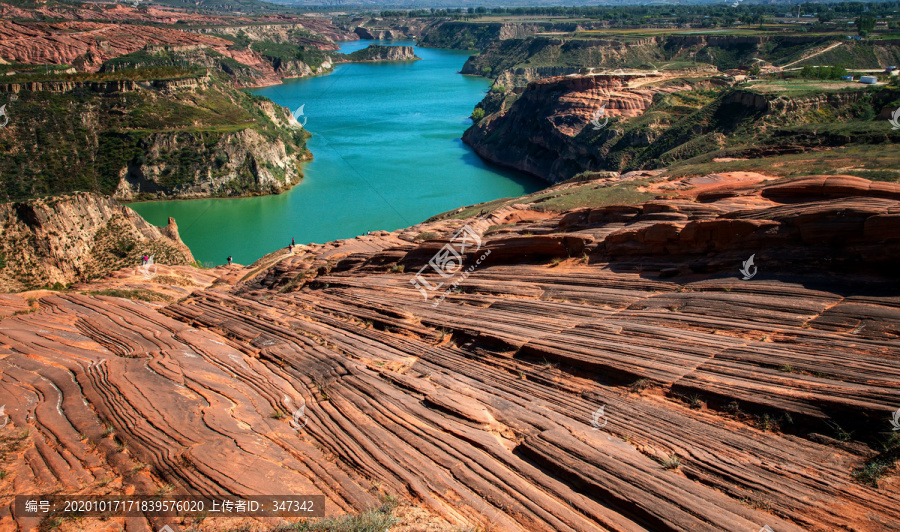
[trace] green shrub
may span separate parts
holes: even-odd
[[[439,233],[431,231],[425,231],[427,232],[422,232],[415,236],[414,240],[418,241],[431,240],[439,237],[440,235]]]
[[[128,299],[152,302],[162,301],[165,302],[171,301],[171,297],[146,289],[136,289],[132,290],[122,289],[106,289],[102,290],[88,292],[87,295],[98,296],[103,296],[116,297]]]
[[[873,460],[866,463],[852,472],[853,478],[859,482],[877,488],[879,479],[891,471],[893,466],[890,462],[881,460]]]
[[[397,519],[392,516],[390,512],[384,512],[379,509],[370,509],[358,515],[348,515],[324,518],[319,520],[302,522],[290,525],[281,525],[272,532],[385,532],[397,523]]]

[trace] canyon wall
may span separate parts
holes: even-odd
[[[427,27],[423,33],[418,45],[432,47],[477,50],[485,49],[495,43],[513,39],[522,39],[540,32],[571,32],[599,25],[599,23],[587,23],[583,24],[569,23],[539,22],[463,22],[447,21]]]
[[[428,28],[443,23],[439,20],[419,18],[397,17],[340,16],[333,17],[334,24],[357,39],[374,40],[414,40],[419,38]]]
[[[11,90],[18,98],[6,106],[10,124],[0,130],[0,149],[5,155],[0,161],[0,194],[13,199],[62,194],[77,190],[113,195],[123,200],[276,194],[289,188],[302,178],[299,163],[312,158],[305,146],[307,135],[287,109],[236,90],[214,77],[202,76],[173,80],[127,81],[104,83],[59,82],[0,84],[0,96]]]
[[[80,70],[95,71],[107,60],[143,49],[146,45],[166,45],[179,46],[204,45],[224,53],[231,42],[215,36],[194,34],[174,29],[130,24],[113,24],[94,22],[60,22],[47,25],[21,24],[10,21],[0,21],[0,56],[13,63],[72,64],[80,66]]]
[[[345,60],[356,62],[379,61],[396,61],[417,60],[422,59],[415,55],[413,46],[391,46],[371,45],[366,48],[342,56]]]
[[[67,285],[74,282],[95,279],[127,266],[139,266],[141,255],[153,255],[155,262],[165,264],[192,264],[194,259],[190,251],[180,239],[175,221],[170,217],[168,227],[159,228],[148,223],[135,212],[110,198],[90,193],[77,193],[63,196],[0,204],[0,251],[2,262],[0,269],[0,291],[15,291],[55,284]]]
[[[638,117],[653,103],[654,95],[688,89],[689,85],[678,83],[662,88],[629,87],[629,82],[635,80],[650,80],[661,77],[648,74],[621,75],[607,75],[570,76],[549,78],[530,83],[518,98],[507,108],[503,107],[470,127],[463,136],[463,140],[485,159],[532,174],[552,182],[567,179],[584,170],[618,170],[604,159],[605,154],[591,149],[590,143],[603,143],[615,136],[614,128],[605,126],[609,118]],[[595,130],[591,122],[596,116],[605,125]],[[495,102],[490,110],[498,109]],[[634,141],[640,145],[647,141]]]
[[[9,61],[26,64],[71,64],[80,72],[110,72],[145,67],[173,66],[182,67],[204,67],[222,72],[229,76],[234,87],[251,87],[278,84],[283,78],[307,76],[327,71],[332,67],[327,53],[338,49],[332,38],[351,38],[335,26],[322,21],[298,23],[219,25],[177,29],[124,23],[120,24],[97,22],[59,22],[49,25],[0,21],[0,56]],[[324,34],[307,29],[308,25],[321,29]]]
[[[209,35],[225,35],[233,37],[243,36],[251,40],[268,40],[278,43],[286,43],[311,46],[324,51],[333,51],[338,49],[338,45],[330,37],[308,30],[303,24],[296,23],[294,24],[268,24],[236,25],[209,27],[187,28],[187,32]],[[339,31],[340,40],[353,40],[351,36]]]

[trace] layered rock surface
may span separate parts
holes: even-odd
[[[282,78],[303,76],[328,70],[331,66],[329,61],[311,66],[301,61],[281,61],[245,47],[233,47],[233,42],[220,36],[249,38],[288,44],[319,50],[334,50],[338,48],[331,37],[346,37],[340,30],[326,21],[291,17],[277,23],[247,25],[245,19],[238,17],[224,20],[214,19],[217,25],[177,28],[118,22],[115,16],[120,10],[131,13],[126,7],[95,15],[94,21],[70,21],[47,24],[0,21],[0,56],[10,62],[29,64],[73,64],[79,71],[96,72],[109,60],[140,51],[146,52],[141,58],[130,63],[130,67],[141,66],[141,60],[153,64],[159,63],[159,50],[175,51],[177,57],[173,64],[198,66],[221,70],[234,77],[233,86],[240,87],[280,84]],[[150,19],[164,24],[177,22],[158,17]],[[110,15],[113,22],[99,22],[106,15]],[[178,19],[180,25],[186,20]]]
[[[142,49],[148,44],[181,46],[206,45],[226,54],[230,41],[217,37],[193,34],[173,29],[127,24],[110,24],[91,22],[65,22],[41,25],[35,24],[20,24],[10,21],[0,21],[0,56],[12,62],[23,63],[74,64],[78,59],[87,71],[96,70],[106,60]]]
[[[513,531],[680,530],[890,530],[900,527],[897,477],[883,477],[876,488],[856,481],[850,473],[872,455],[900,401],[900,304],[893,267],[900,247],[900,187],[846,177],[810,178],[770,184],[749,177],[736,184],[712,176],[700,194],[683,191],[642,205],[586,208],[559,215],[512,205],[468,221],[450,219],[272,255],[243,270],[181,271],[185,297],[169,305],[88,294],[85,289],[40,297],[38,310],[0,320],[0,399],[11,421],[0,433],[6,443],[0,527],[37,526],[10,512],[11,494],[44,491],[153,493],[166,483],[177,493],[324,493],[329,514],[360,511],[377,503],[379,493],[395,494],[431,513],[433,522]],[[477,237],[466,254],[466,266],[491,251],[468,278],[454,286],[426,264],[465,223]],[[446,283],[426,299],[410,282],[420,267],[430,284]],[[744,282],[736,270],[754,252],[759,274]],[[299,432],[288,423],[300,404],[306,424]],[[103,283],[135,282],[133,277],[110,276]],[[2,299],[0,305],[20,311],[23,303]],[[140,518],[108,522],[138,528]],[[197,528],[215,530],[209,519]]]

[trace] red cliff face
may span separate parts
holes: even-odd
[[[143,49],[148,46],[158,46],[177,51],[207,48],[249,67],[233,82],[237,86],[260,86],[276,84],[284,77],[294,77],[312,74],[310,67],[300,62],[277,69],[259,53],[247,49],[235,50],[228,49],[232,42],[211,32],[200,29],[185,31],[138,24],[85,22],[75,21],[49,24],[0,21],[0,57],[9,62],[32,64],[73,64],[79,71],[97,72],[105,61]],[[266,25],[245,26],[254,38],[284,42],[294,29],[310,27],[319,28],[324,32],[322,40],[305,42],[323,50],[333,50],[338,47],[327,36],[341,37],[340,30],[322,21],[313,21],[304,18],[302,23],[290,20]],[[188,55],[186,59],[194,65],[211,67],[214,61]],[[217,29],[224,34],[236,34],[243,29],[238,26]],[[227,21],[233,25],[241,19]]]
[[[176,30],[136,25],[87,22],[68,22],[48,24],[20,24],[10,21],[0,21],[0,56],[9,61],[22,63],[81,64],[86,71],[96,71],[103,61],[143,49],[147,45],[206,45],[224,54],[230,42],[218,37],[194,34]]]

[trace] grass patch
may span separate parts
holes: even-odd
[[[422,241],[435,239],[440,237],[439,233],[431,231],[426,231],[420,233],[414,237],[414,241]]]
[[[851,474],[855,481],[877,488],[879,479],[895,471],[897,461],[900,460],[900,435],[896,432],[892,432],[885,441],[881,442],[881,452],[874,456],[870,457],[859,467],[853,470]]]
[[[587,185],[580,187],[575,187],[562,191],[536,197],[527,202],[539,210],[555,212],[561,212],[584,207],[600,207],[610,205],[632,205],[642,203],[656,197],[657,193],[644,192],[637,190],[640,185],[646,184],[646,180],[641,180],[612,186],[596,185]]]
[[[487,236],[493,234],[498,233],[506,229],[511,228],[516,226],[516,223],[509,223],[505,224],[492,225],[486,230],[483,236]]]
[[[635,393],[639,393],[648,388],[652,385],[652,381],[647,378],[642,378],[629,385],[629,391]]]
[[[381,499],[382,503],[379,507],[369,509],[357,515],[346,515],[306,521],[299,523],[281,525],[275,528],[272,532],[385,532],[399,522],[393,515],[393,511],[400,504],[396,497],[389,495],[382,495]]]
[[[795,154],[770,156],[725,162],[714,162],[713,158],[726,157],[726,153],[714,153],[672,164],[663,175],[669,177],[682,177],[726,172],[755,171],[769,175],[788,178],[810,175],[852,175],[875,181],[900,183],[900,170],[890,170],[900,167],[900,145],[887,143],[882,145],[851,146],[822,151]]]
[[[148,289],[136,289],[132,290],[122,289],[105,289],[103,290],[87,292],[86,295],[97,296],[106,296],[123,298],[151,302],[171,302],[174,298]]]
[[[664,458],[656,459],[662,465],[665,470],[671,470],[678,469],[681,465],[680,459],[677,454],[671,454]]]
[[[5,82],[19,83],[30,82],[59,81],[90,82],[109,82],[130,80],[135,81],[143,81],[185,79],[205,76],[205,70],[197,68],[184,68],[172,66],[160,66],[137,68],[123,70],[102,72],[61,72],[57,69],[45,69],[43,65],[28,65],[35,68],[21,69],[15,69],[16,74],[9,75],[4,78]]]
[[[610,205],[636,205],[654,198],[659,194],[637,190],[642,186],[652,183],[650,179],[639,179],[611,186],[590,184],[559,190],[552,188],[518,198],[506,198],[470,206],[454,211],[438,214],[425,222],[431,222],[447,219],[464,219],[489,213],[503,207],[518,203],[530,204],[533,209],[552,212],[561,212],[584,207],[600,207]],[[504,224],[489,227],[485,235],[498,232],[517,224]]]
[[[864,465],[854,470],[852,473],[853,478],[859,482],[877,488],[879,479],[889,473],[893,468],[893,463],[885,460],[872,460],[866,462]]]
[[[848,431],[844,429],[838,424],[835,422],[826,422],[827,425],[832,428],[835,433],[835,438],[839,441],[843,442],[847,442],[851,440],[853,435],[853,431]]]

